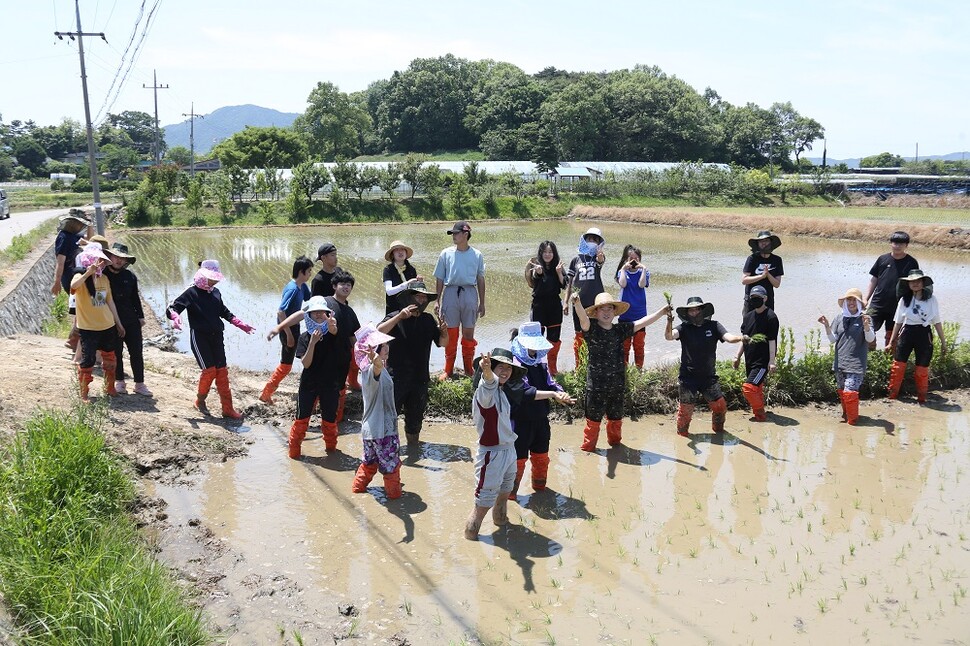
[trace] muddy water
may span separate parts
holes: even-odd
[[[923,410],[908,402],[864,404],[862,426],[852,429],[838,423],[834,409],[776,410],[770,423],[756,425],[740,413],[730,412],[724,437],[708,434],[709,415],[696,416],[690,440],[676,436],[669,417],[649,417],[624,424],[624,445],[588,454],[579,451],[579,426],[554,425],[548,491],[534,494],[527,482],[510,509],[511,525],[498,530],[487,517],[480,542],[464,541],[460,529],[472,504],[474,431],[466,426],[428,425],[422,450],[406,456],[402,472],[405,494],[398,502],[385,500],[379,476],[365,495],[349,493],[361,446],[356,423],[343,423],[338,454],[323,454],[319,433],[309,434],[301,462],[285,459],[284,431],[271,427],[253,428],[250,456],[211,467],[194,490],[158,490],[170,503],[170,522],[183,527],[197,517],[225,552],[214,568],[224,574],[219,593],[206,609],[234,644],[261,644],[298,633],[309,644],[351,635],[371,641],[406,638],[411,644],[478,643],[638,644],[847,643],[956,643],[970,635],[967,589],[970,565],[970,418],[962,402],[940,400]],[[194,558],[178,545],[169,545],[164,556],[174,562]],[[352,604],[359,615],[345,618],[337,610]]]
[[[200,258],[219,258],[227,278],[219,287],[231,311],[257,327],[257,334],[247,337],[231,327],[225,334],[229,363],[252,369],[271,369],[278,361],[278,344],[264,341],[265,332],[275,323],[280,292],[290,276],[293,258],[304,253],[314,257],[318,245],[327,239],[337,244],[339,264],[354,274],[357,282],[350,300],[362,322],[383,318],[384,298],[381,276],[384,252],[392,240],[400,238],[416,250],[411,263],[433,284],[432,273],[439,251],[451,242],[445,225],[381,225],[148,232],[130,232],[124,236],[138,259],[135,269],[145,296],[157,313],[187,286]],[[647,299],[651,311],[664,304],[663,291],[672,292],[675,304],[684,304],[689,296],[698,295],[716,304],[716,316],[730,331],[739,328],[742,290],[739,279],[747,252],[747,235],[730,232],[623,224],[599,223],[607,240],[604,285],[616,295],[620,290],[612,278],[623,246],[628,242],[641,247],[651,278]],[[522,274],[526,260],[534,255],[540,240],[555,240],[566,265],[575,254],[577,241],[590,223],[572,221],[476,223],[471,243],[483,251],[487,266],[487,313],[475,332],[483,347],[508,344],[508,330],[528,319],[531,296]],[[832,318],[837,312],[836,298],[852,286],[866,290],[870,265],[889,246],[787,237],[779,250],[786,270],[781,289],[776,291],[776,310],[783,326],[792,328],[798,348],[809,330],[821,330],[816,321],[821,312]],[[934,279],[945,319],[962,323],[964,339],[970,326],[970,282],[965,280],[970,259],[966,254],[913,250],[925,271]],[[664,341],[661,323],[647,329],[647,362],[678,359],[679,344]],[[571,319],[567,316],[562,336],[568,346],[573,336]],[[434,369],[443,365],[443,350],[436,348],[431,356]],[[572,352],[562,352],[561,367],[572,368]],[[719,350],[723,359],[733,355],[736,348],[723,345]],[[180,349],[188,351],[188,334],[181,334]]]

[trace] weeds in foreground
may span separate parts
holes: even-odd
[[[49,316],[45,318],[42,324],[42,333],[46,336],[57,338],[66,338],[70,331],[71,326],[68,314],[68,296],[66,292],[62,291],[54,298],[49,307]]]

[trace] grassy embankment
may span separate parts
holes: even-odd
[[[804,356],[796,357],[794,353],[794,340],[790,329],[782,329],[776,359],[777,371],[766,380],[765,393],[767,405],[801,405],[812,402],[838,403],[832,370],[833,350],[819,332],[812,332],[807,336]],[[652,413],[672,413],[677,408],[679,363],[666,363],[640,371],[631,365],[627,367],[625,412],[629,417]],[[970,342],[956,342],[960,326],[952,323],[944,323],[948,352],[943,358],[937,346],[931,365],[930,389],[970,388]],[[457,419],[468,416],[468,404],[472,397],[471,380],[463,378],[444,382],[432,381],[429,396],[429,413]],[[868,368],[860,396],[865,400],[885,397],[892,359],[886,352],[880,350],[869,353]],[[716,368],[729,406],[732,410],[748,408],[741,389],[746,375],[742,367],[735,371],[730,361],[719,361]],[[576,371],[561,373],[556,379],[578,402],[564,412],[569,417],[582,418],[586,378],[585,346],[581,352],[580,366]],[[911,364],[902,391],[903,396],[914,393]],[[554,413],[563,409],[553,406]]]
[[[19,212],[50,209],[91,206],[93,202],[93,193],[76,193],[69,191],[52,192],[49,187],[41,186],[14,186],[7,189],[11,212],[15,214]],[[121,202],[121,194],[111,192],[101,192],[102,203]]]
[[[68,414],[41,412],[29,420],[0,460],[0,593],[21,631],[20,644],[211,644],[200,611],[191,608],[188,598],[165,568],[152,558],[152,551],[138,531],[129,513],[135,497],[133,483],[116,456],[106,448],[100,429],[106,413],[96,407],[76,407]]]

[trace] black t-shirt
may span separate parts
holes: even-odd
[[[774,254],[770,254],[766,257],[759,253],[752,254],[746,259],[743,270],[743,274],[754,275],[760,275],[766,272],[775,277],[780,277],[784,275],[783,263],[781,258]],[[745,286],[745,298],[746,300],[752,287],[759,285],[765,289],[767,294],[766,303],[769,309],[774,309],[774,288],[770,281],[766,279]]]
[[[716,347],[718,342],[722,342],[723,336],[728,332],[718,321],[706,320],[699,326],[688,323],[682,323],[676,327],[682,347],[681,363],[679,375],[682,380],[687,380],[699,386],[705,385],[716,379]]]
[[[777,341],[779,330],[779,323],[776,314],[768,307],[764,312],[760,313],[754,310],[749,311],[743,318],[741,329],[743,335],[753,336],[757,334],[762,334],[766,336],[766,342],[760,343],[749,342],[745,347],[744,352],[745,364],[748,371],[758,368],[768,368],[770,357],[769,341]]]
[[[432,315],[426,312],[419,316],[402,320],[388,333],[395,338],[389,344],[388,368],[391,372],[396,383],[407,381],[427,384],[430,380],[430,364],[431,344],[439,345],[440,331]],[[384,322],[395,316],[398,312],[394,312],[385,317]]]
[[[311,282],[311,296],[323,296],[328,297],[334,295],[335,291],[332,283],[332,279],[336,272],[342,269],[336,266],[334,273],[329,273],[322,269],[314,276]]]
[[[345,384],[352,355],[352,343],[355,338],[354,334],[360,327],[356,314],[349,304],[342,304],[333,297],[326,297],[327,304],[334,311],[338,332],[334,334],[327,333],[318,341],[311,366],[311,376],[325,385],[342,389]],[[297,347],[296,357],[301,359],[305,355],[309,340],[309,333],[303,332],[300,337]],[[304,371],[303,378],[309,378]]]
[[[402,279],[401,274],[397,269],[394,263],[390,263],[383,269],[382,282],[386,283],[390,281],[392,287],[398,286],[406,280],[416,278],[417,274],[416,269],[407,261],[405,261],[404,274],[404,279]],[[403,292],[393,295],[394,296],[385,294],[386,305],[385,314],[389,314],[399,309],[400,305],[398,298]]]
[[[869,310],[891,316],[895,313],[898,302],[896,291],[897,282],[899,277],[908,275],[911,270],[919,268],[918,260],[908,254],[898,260],[894,259],[891,253],[880,255],[868,273],[877,279],[876,286],[869,303]]]
[[[61,287],[69,293],[74,270],[75,259],[79,251],[79,242],[81,235],[77,233],[71,233],[62,230],[57,235],[55,241],[55,257],[62,254],[65,258],[65,263],[61,278]]]
[[[137,276],[126,268],[117,273],[110,269],[104,272],[110,282],[112,295],[119,317],[126,327],[144,317],[143,310],[139,294]]]
[[[610,329],[603,328],[593,319],[588,330],[583,335],[588,348],[587,388],[598,390],[612,389],[625,382],[625,373],[623,347],[624,339],[634,336],[634,324],[630,322],[615,322]]]
[[[561,283],[558,273],[555,267],[548,269],[543,266],[543,273],[539,275],[533,275],[532,278],[533,283],[532,294],[533,301],[561,300],[561,292],[567,283],[568,279],[565,275]]]
[[[337,379],[335,362],[328,348],[332,348],[332,344],[324,343],[329,339],[335,339],[334,335],[327,333],[316,344],[313,359],[309,367],[304,367],[301,376],[301,384],[305,379],[312,383],[324,383],[328,385],[335,385]],[[308,350],[310,334],[304,331],[299,337],[296,348],[296,357],[302,360]]]
[[[352,350],[355,339],[355,332],[361,327],[357,315],[349,303],[345,304],[340,303],[334,296],[326,297],[327,303],[334,313],[338,328],[337,335],[326,335],[334,340],[333,347],[334,357],[345,379],[352,357]]]

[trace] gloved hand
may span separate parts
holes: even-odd
[[[182,327],[180,316],[171,310],[167,310],[168,317],[172,323],[173,328],[178,331],[181,331]]]
[[[245,333],[250,334],[254,331],[254,327],[247,324],[237,317],[234,316],[231,320],[231,324],[245,332]]]

